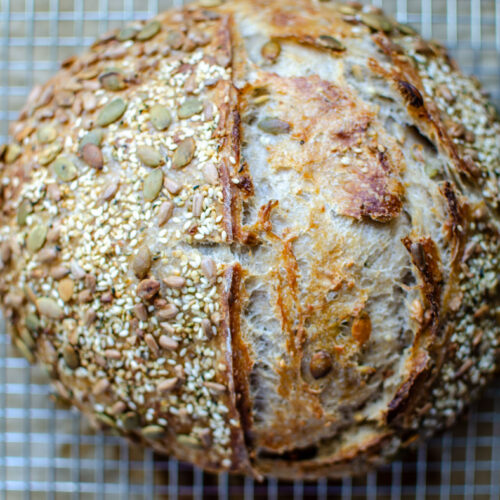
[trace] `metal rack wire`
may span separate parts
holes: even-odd
[[[290,482],[271,480],[261,483],[224,474],[214,476],[175,460],[156,456],[149,450],[133,448],[117,436],[93,432],[79,414],[52,401],[46,377],[39,368],[30,366],[12,347],[4,329],[0,328],[0,471],[0,499],[32,498],[67,499],[178,498],[295,498],[439,498],[500,498],[500,379],[495,382],[457,427],[423,445],[414,453],[365,477],[340,481]],[[14,119],[32,85],[44,81],[58,69],[59,61],[89,45],[98,34],[132,19],[147,18],[161,10],[183,4],[182,0],[0,0],[0,142],[6,140],[8,123]],[[384,8],[402,22],[409,22],[426,36],[444,41],[459,61],[464,71],[479,76],[495,103],[500,105],[500,0],[373,0],[373,4]]]

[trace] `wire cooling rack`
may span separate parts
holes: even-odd
[[[0,327],[0,499],[48,499],[234,498],[319,498],[387,498],[500,499],[500,383],[498,379],[454,429],[435,438],[401,460],[361,478],[340,481],[290,482],[271,480],[260,483],[239,477],[207,474],[198,469],[172,459],[156,456],[150,451],[132,447],[118,437],[92,431],[76,411],[62,407],[51,400],[46,376],[39,368],[30,366],[12,347],[4,329]],[[33,84],[42,82],[57,70],[60,61],[89,45],[98,34],[134,19],[147,18],[164,9],[181,5],[183,1],[129,0],[0,0],[0,141],[5,141],[9,122],[15,118]],[[445,42],[466,72],[476,74],[491,93],[493,102],[500,105],[500,0],[388,0],[372,2],[395,16],[421,30],[422,34]]]

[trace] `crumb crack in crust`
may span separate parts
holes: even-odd
[[[0,148],[2,213],[0,233],[0,292],[11,337],[30,362],[43,362],[59,395],[84,411],[95,425],[112,428],[125,436],[209,469],[286,477],[338,476],[360,473],[391,458],[399,450],[451,423],[492,375],[498,363],[499,267],[498,210],[500,166],[499,122],[476,81],[463,76],[441,46],[427,41],[374,8],[304,0],[202,1],[105,35],[84,55],[63,61],[61,72],[45,85],[35,87],[11,132],[12,142]]]

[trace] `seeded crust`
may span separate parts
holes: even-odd
[[[500,163],[499,122],[476,81],[463,76],[440,45],[422,40],[420,36],[374,9],[331,2],[261,0],[203,1],[103,36],[87,54],[64,61],[60,72],[44,86],[34,88],[11,131],[12,143],[0,148],[2,213],[0,243],[2,271],[0,289],[4,312],[13,341],[30,362],[44,363],[59,395],[81,409],[96,426],[113,428],[126,437],[209,470],[294,478],[359,474],[392,458],[401,449],[452,423],[499,366],[498,217]]]

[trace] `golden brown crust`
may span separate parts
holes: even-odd
[[[59,393],[100,425],[210,470],[290,477],[340,476],[361,473],[393,456],[397,449],[452,421],[494,371],[499,343],[497,278],[500,247],[497,218],[500,127],[474,83],[462,76],[444,50],[375,10],[330,2],[241,0],[206,8],[195,4],[101,37],[86,55],[66,59],[59,74],[45,85],[34,89],[11,132],[14,142],[1,148],[0,294],[14,344],[31,360],[45,363]]]

